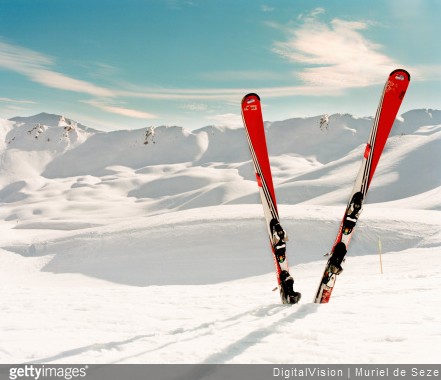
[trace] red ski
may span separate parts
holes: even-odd
[[[341,266],[347,251],[348,246],[356,224],[360,215],[365,198],[383,150],[410,81],[410,76],[408,72],[401,69],[393,71],[385,84],[369,139],[365,149],[360,169],[355,181],[338,233],[331,251],[331,255],[327,263],[318,289],[314,301],[316,303],[325,303],[329,302],[337,277],[343,270]]]
[[[286,242],[288,238],[286,233],[281,226],[279,218],[271,171],[264,129],[264,125],[262,115],[260,97],[256,94],[252,93],[245,96],[242,101],[242,115],[252,159],[261,200],[265,217],[267,230],[275,264],[278,284],[281,298],[283,303],[297,303],[300,299],[301,295],[293,290],[294,279],[289,272],[289,268],[286,256]]]

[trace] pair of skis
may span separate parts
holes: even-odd
[[[384,87],[371,132],[364,153],[360,169],[356,179],[342,220],[319,286],[314,299],[315,303],[325,303],[329,302],[337,277],[343,270],[341,266],[346,254],[349,243],[360,215],[365,198],[384,147],[405,94],[411,77],[407,71],[399,69],[391,73]],[[265,136],[260,99],[257,94],[252,93],[245,96],[242,101],[242,115],[255,171],[266,222],[267,230],[276,268],[277,279],[281,297],[283,303],[298,303],[301,294],[293,291],[293,279],[289,272],[289,268],[285,253],[286,245],[286,234],[280,225]]]

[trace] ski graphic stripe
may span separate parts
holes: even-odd
[[[263,176],[267,182],[268,188],[275,202],[275,196],[270,167],[267,150],[266,142],[264,132],[264,124],[263,122],[259,96],[256,94],[249,94],[242,100],[242,107],[243,117],[248,118],[248,122],[256,127],[247,130],[251,141],[259,142],[256,146],[252,146],[256,154],[259,158],[262,166],[261,168]]]
[[[274,201],[268,189],[268,187],[265,180],[258,160],[256,156],[253,144],[252,144],[249,136],[247,132],[248,142],[252,156],[254,165],[256,170],[256,175],[258,175],[261,186],[265,193],[267,201],[274,211],[274,213],[277,213]]]
[[[278,220],[279,219],[278,214],[277,208],[269,190],[264,177],[258,161],[255,153],[253,144],[251,142],[249,135],[247,131],[247,137],[249,146],[252,156],[254,166],[256,173],[256,177],[259,176],[259,180],[261,185],[262,191],[263,191],[271,213],[272,217]]]
[[[369,152],[366,163],[364,175],[362,181],[362,195],[366,196],[369,185],[369,178],[372,178],[370,174],[372,171],[372,161],[375,149],[376,149],[375,142],[377,138],[378,127],[379,123],[380,115],[380,111],[383,105],[386,88],[387,84],[386,84],[383,90],[380,100],[379,106],[377,110],[370,138],[368,143],[369,145]]]
[[[279,220],[278,213],[273,185],[269,167],[269,160],[268,160],[266,143],[263,136],[261,143],[262,143],[262,151],[266,154],[260,154],[267,159],[262,162],[267,166],[266,171],[266,176],[264,173],[257,158],[256,147],[253,145],[249,129],[245,127],[249,147],[251,152],[254,165],[256,172],[260,177],[260,181],[262,182],[262,190],[267,202],[271,214],[273,218]],[[253,104],[256,108],[251,112],[257,112],[258,115],[261,115],[261,111],[257,104],[260,99],[257,94],[248,94],[243,98],[242,104],[247,103],[248,99],[254,100]],[[259,116],[257,121],[263,130],[263,121]],[[246,126],[246,122],[244,112],[242,112],[243,121]]]
[[[256,178],[259,177],[260,185],[259,187],[261,188],[265,196],[271,215],[278,218],[276,207],[275,208],[274,202],[268,189],[268,186],[262,174],[262,171],[260,167],[259,162],[254,151],[254,148],[247,133],[248,140],[248,144],[250,149],[253,161],[255,172],[256,170]]]

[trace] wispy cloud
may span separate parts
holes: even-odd
[[[78,92],[95,96],[102,96],[111,97],[116,95],[110,90],[86,81],[73,78],[53,70],[54,60],[51,58],[35,51],[8,43],[0,39],[0,68],[19,73],[27,77],[32,81],[48,87],[70,91]]]
[[[271,6],[265,4],[260,6],[262,7],[260,8],[262,12],[270,12],[274,11],[275,8]]]
[[[277,72],[269,70],[251,70],[235,70],[213,71],[200,73],[199,76],[200,78],[214,82],[239,81],[250,80],[255,81],[260,79],[271,80],[282,80],[287,77],[282,73]]]
[[[201,78],[211,82],[231,80],[240,83],[248,83],[244,87],[228,88],[177,88],[145,87],[132,83],[118,82],[116,74],[111,86],[102,86],[95,83],[67,75],[57,70],[56,60],[52,57],[8,42],[0,37],[0,68],[21,74],[34,82],[47,87],[89,95],[92,99],[84,102],[90,106],[114,114],[135,118],[147,119],[158,118],[154,114],[122,105],[129,104],[130,99],[143,99],[187,102],[182,107],[188,110],[208,112],[208,108],[203,109],[207,103],[214,100],[237,104],[246,92],[255,91],[267,98],[302,95],[317,96],[338,96],[349,88],[362,87],[384,82],[384,75],[397,66],[396,62],[383,52],[383,47],[363,35],[372,25],[365,21],[347,21],[340,19],[334,19],[328,22],[321,20],[326,11],[322,8],[316,8],[309,13],[300,15],[297,20],[288,27],[274,23],[266,24],[286,34],[284,40],[274,42],[272,51],[293,64],[292,73],[281,73],[268,70],[256,71],[238,71],[230,70],[199,74]],[[273,79],[281,83],[281,79],[285,79],[294,85],[266,87],[259,86],[255,78]],[[101,62],[102,67],[109,72],[117,72],[116,68]],[[420,79],[429,72],[436,73],[436,68],[427,68],[420,73]],[[190,2],[172,1],[171,4],[191,5]],[[249,88],[249,83],[253,83],[253,89]]]
[[[2,115],[3,116],[8,115],[13,112],[15,112],[14,113],[19,111],[26,110],[32,105],[37,104],[36,102],[30,100],[22,99],[15,99],[7,97],[0,97],[0,111]]]
[[[0,97],[0,102],[10,103],[21,104],[36,104],[36,102],[28,100],[16,99],[8,98],[4,97]]]
[[[127,117],[141,119],[149,119],[158,118],[154,114],[112,104],[108,99],[115,99],[121,95],[121,91],[100,86],[90,82],[74,78],[54,70],[55,63],[52,58],[32,50],[8,43],[0,39],[0,69],[4,69],[18,73],[23,75],[32,81],[47,87],[90,95],[96,98],[83,102],[89,105],[109,113],[122,115]],[[7,102],[12,102],[15,100],[8,98],[0,98],[0,101]],[[17,101],[15,102],[33,103],[29,101]]]
[[[412,75],[413,80],[422,80],[420,81],[429,80],[437,81],[441,80],[441,64],[434,64],[430,65],[420,65],[417,67],[410,68]]]
[[[113,97],[117,95],[111,90],[83,80],[75,79],[55,71],[40,69],[32,72],[28,72],[27,75],[32,80],[48,87],[92,95],[101,97]]]
[[[369,28],[369,23],[362,21],[347,21],[335,18],[329,23],[325,23],[317,17],[324,13],[324,9],[318,8],[307,15],[303,15],[300,19],[301,23],[295,28],[286,29],[287,37],[286,41],[279,41],[274,44],[273,51],[291,62],[308,66],[300,71],[298,76],[305,85],[316,86],[330,86],[338,88],[362,87],[382,82],[385,74],[397,66],[396,62],[382,51],[382,46],[369,40],[361,33]]]
[[[82,102],[110,113],[117,114],[128,117],[140,119],[153,119],[158,118],[158,116],[150,113],[129,108],[119,106],[111,104],[101,99],[100,100],[96,99],[86,101],[82,101]]]
[[[101,86],[91,82],[71,77],[55,70],[55,59],[35,51],[8,43],[0,39],[0,69],[9,70],[23,75],[32,81],[47,87],[94,96],[91,100],[84,102],[103,111],[138,118],[153,118],[157,116],[144,111],[139,111],[115,105],[121,99],[128,99],[132,98],[158,100],[192,101],[198,103],[216,100],[238,103],[244,94],[250,91],[249,87],[239,88],[175,88],[145,87],[130,83],[121,83],[112,88]],[[202,74],[207,79],[238,79],[249,80],[261,76],[268,78],[280,79],[282,76],[278,73],[274,73],[267,71],[250,72],[238,71],[223,71],[210,74],[206,73]],[[255,86],[253,90],[260,91],[270,97],[304,94],[317,95],[317,91],[306,86],[264,87]],[[109,99],[114,99],[110,103]]]
[[[309,21],[314,19],[321,14],[323,14],[326,12],[324,8],[320,7],[317,7],[305,14],[298,14],[300,15],[296,18],[299,20]]]
[[[228,113],[226,114],[220,114],[212,116],[207,117],[207,119],[209,119],[218,123],[221,125],[236,126],[242,126],[243,124],[241,116],[238,114]]]
[[[147,88],[128,83],[119,88],[112,88],[101,86],[91,82],[69,76],[60,72],[55,69],[56,64],[53,58],[27,48],[15,45],[0,39],[0,69],[11,71],[22,75],[26,77],[30,80],[46,87],[75,92],[93,96],[95,99],[87,103],[90,105],[109,112],[122,114],[126,113],[127,116],[138,117],[140,114],[136,112],[128,112],[123,108],[110,106],[100,99],[135,98],[154,99],[177,100],[193,100],[210,98],[221,99],[228,99],[233,96],[242,94],[244,90],[238,89],[189,89],[167,88]]]
[[[136,98],[164,100],[227,100],[237,96],[243,95],[243,89],[238,88],[234,89],[230,88],[157,88],[159,87],[152,88],[132,85],[126,89],[117,90],[117,93],[121,96]]]
[[[166,0],[166,5],[168,9],[173,10],[180,10],[188,6],[193,6],[196,4],[192,1],[188,0]]]
[[[208,105],[207,104],[199,103],[188,103],[181,106],[179,107],[182,109],[193,112],[196,111],[205,111],[208,109]]]

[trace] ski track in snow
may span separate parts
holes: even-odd
[[[268,145],[282,224],[290,236],[286,253],[302,298],[298,305],[281,305],[275,287],[275,274],[243,129],[208,127],[192,133],[176,127],[155,128],[155,143],[144,144],[145,131],[122,131],[99,133],[80,125],[68,133],[57,125],[59,117],[45,114],[9,121],[0,120],[0,201],[0,332],[0,361],[6,363],[399,363],[438,363],[441,350],[441,312],[438,300],[441,283],[440,111],[417,110],[404,114],[394,128],[376,174],[330,303],[318,306],[312,302],[326,259],[322,255],[331,248],[373,119],[358,119],[345,115],[330,115],[328,132],[319,130],[317,118],[289,120],[267,124]],[[379,241],[381,241],[383,275],[380,271]],[[29,134],[37,122],[41,128]]]
[[[383,254],[383,275],[379,273],[378,255],[348,256],[343,275],[338,280],[331,304],[319,305],[311,303],[325,261],[316,261],[295,265],[296,286],[304,295],[299,305],[280,305],[277,292],[270,292],[275,280],[272,273],[213,284],[134,287],[95,279],[77,274],[56,274],[34,270],[43,267],[55,256],[25,257],[4,251],[10,259],[2,271],[8,272],[26,260],[23,277],[15,280],[11,287],[12,274],[2,273],[3,313],[6,317],[0,327],[3,332],[1,356],[5,362],[54,363],[310,363],[385,362],[435,362],[441,339],[439,327],[441,320],[435,300],[441,284],[440,247],[425,247]],[[213,248],[208,261],[223,255],[222,239],[218,239],[218,248]],[[328,323],[330,318],[338,320],[338,329]],[[419,257],[421,264],[415,266],[415,257]],[[230,258],[231,267],[237,264]],[[371,241],[374,251],[376,241]]]

